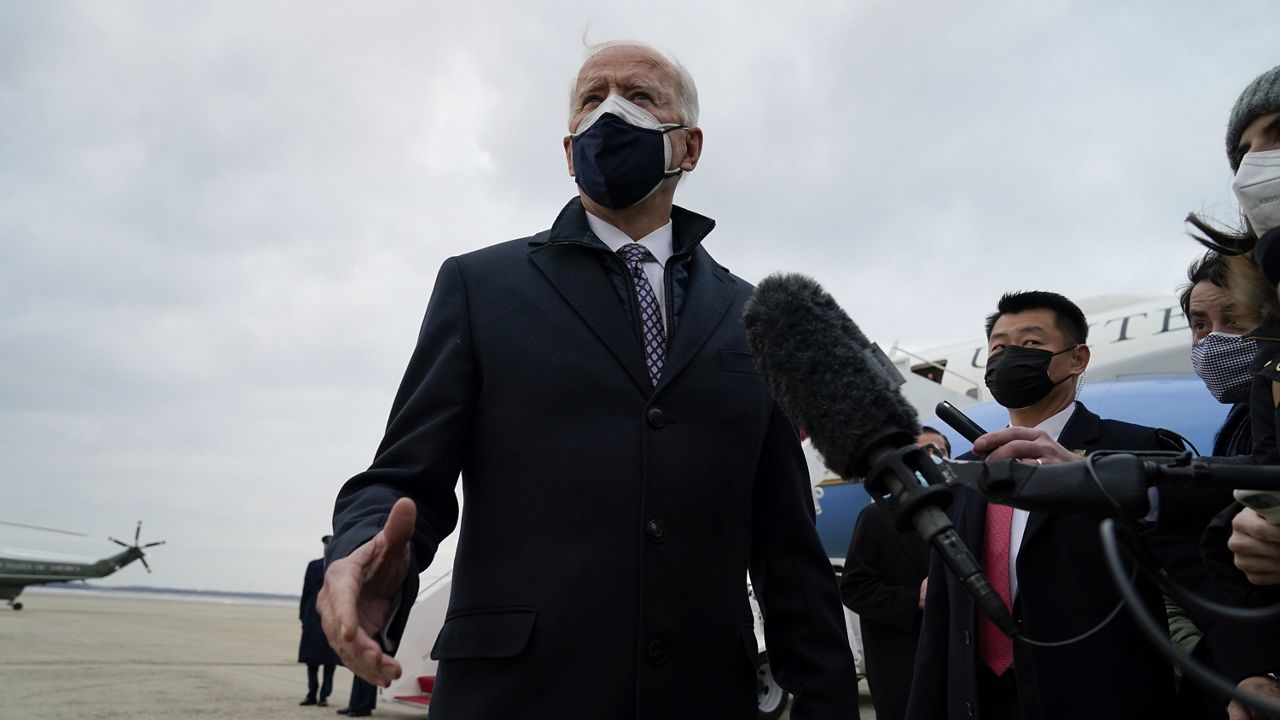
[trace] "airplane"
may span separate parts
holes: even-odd
[[[0,600],[5,600],[14,611],[21,610],[24,604],[16,600],[27,586],[105,577],[112,574],[135,561],[140,560],[147,571],[151,572],[145,549],[165,544],[163,540],[140,545],[141,520],[135,532],[135,539],[132,545],[112,537],[107,539],[125,548],[124,552],[93,562],[78,562],[47,557],[29,556],[0,555]],[[79,533],[8,522],[0,522],[0,524],[88,537]]]

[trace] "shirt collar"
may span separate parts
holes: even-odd
[[[1074,413],[1077,406],[1077,402],[1073,402],[1058,413],[1048,418],[1035,427],[1043,431],[1056,441]]]
[[[665,267],[668,259],[673,255],[673,226],[670,218],[667,223],[639,240],[632,240],[628,235],[606,221],[588,212],[586,218],[591,231],[615,253],[624,245],[634,242],[638,242],[647,248],[661,266]]]

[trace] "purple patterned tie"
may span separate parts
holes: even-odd
[[[656,386],[662,370],[666,347],[666,338],[657,297],[643,269],[643,262],[652,257],[648,249],[638,243],[629,243],[621,247],[617,252],[625,261],[631,278],[640,315],[646,362],[652,383]]]

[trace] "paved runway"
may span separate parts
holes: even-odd
[[[345,706],[350,689],[351,672],[338,668],[329,708],[297,706],[306,693],[305,667],[296,662],[299,627],[296,604],[240,604],[32,589],[23,594],[24,609],[17,612],[0,607],[0,717],[15,720],[125,719],[154,720],[182,718],[339,720],[334,710]],[[374,714],[385,718],[423,718],[426,712],[384,703]]]
[[[236,604],[32,588],[22,595],[25,610],[14,612],[0,604],[0,716],[6,720],[166,720],[181,718],[338,720],[335,710],[346,705],[352,674],[339,667],[329,708],[298,707],[306,691],[305,668],[296,661],[299,628],[296,605],[255,603]],[[425,711],[381,701],[374,717],[423,719]],[[864,687],[862,719],[874,718]]]

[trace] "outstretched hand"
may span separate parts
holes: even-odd
[[[973,452],[987,461],[1018,460],[1034,462],[1045,465],[1079,461],[1081,457],[1055,441],[1043,430],[1019,427],[1010,427],[983,435],[974,441]]]
[[[416,517],[416,506],[412,500],[402,497],[392,508],[383,529],[369,541],[344,558],[333,561],[326,570],[324,584],[317,597],[317,606],[328,641],[348,669],[372,684],[384,687],[401,675],[401,666],[393,657],[384,653],[377,639],[388,621],[395,600],[400,595],[403,582],[410,569],[410,548]]]

